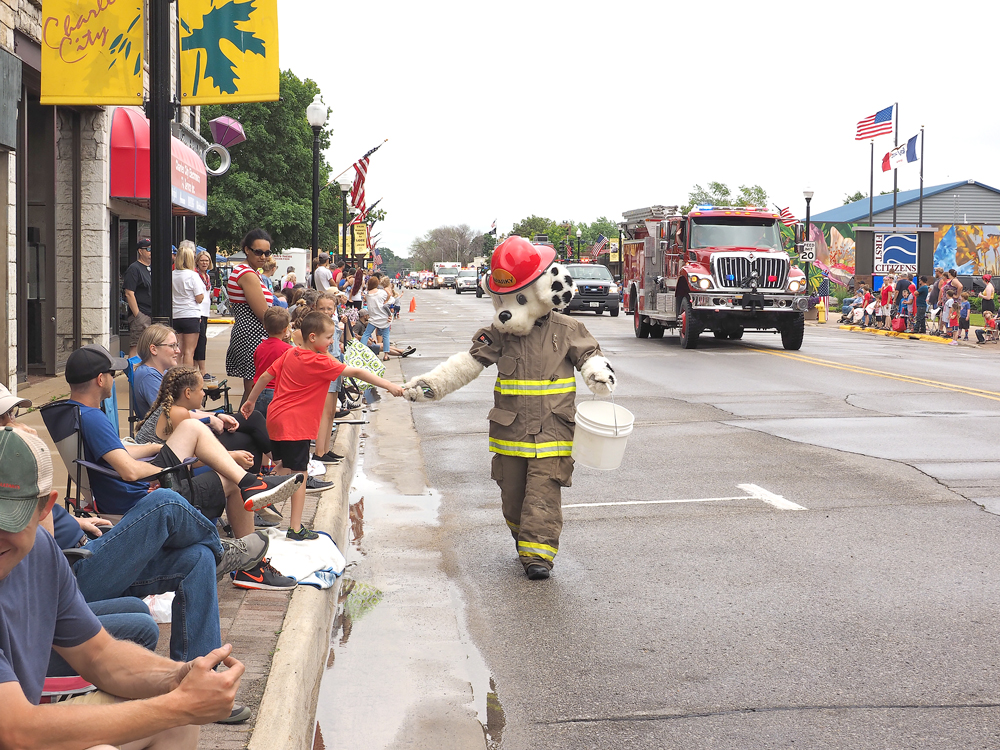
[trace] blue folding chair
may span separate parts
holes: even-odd
[[[88,472],[93,471],[112,477],[121,478],[115,470],[84,460],[84,441],[81,408],[79,404],[64,399],[41,406],[39,412],[67,470],[67,486],[65,504],[67,511],[80,515],[87,513],[100,513],[100,508],[91,490]],[[176,489],[182,481],[191,481],[191,465],[196,462],[197,458],[187,458],[179,465],[167,468],[143,480],[149,482],[156,481],[163,487]],[[77,490],[74,495],[72,487],[75,481]]]
[[[140,357],[136,355],[127,359],[128,365],[125,371],[129,385],[129,414],[128,418],[129,426],[129,434],[133,439],[135,435],[136,425],[145,415],[137,415],[135,410],[134,387],[134,377],[135,369],[141,361]],[[124,351],[121,355],[124,356]]]

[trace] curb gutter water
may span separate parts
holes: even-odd
[[[291,596],[273,658],[271,668],[251,739],[248,746],[249,750],[311,750],[315,733],[315,716],[321,679],[326,666],[330,645],[330,635],[342,579],[329,589],[321,590],[306,586],[297,587]],[[358,425],[342,425],[338,430],[336,445],[345,459],[335,467],[331,477],[336,483],[334,488],[323,496],[317,506],[313,528],[328,531],[342,551],[346,551],[349,519],[349,493],[354,476],[360,430]]]

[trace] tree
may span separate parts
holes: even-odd
[[[208,121],[222,115],[232,116],[243,125],[248,141],[231,149],[232,166],[225,176],[208,178],[208,215],[198,221],[199,244],[228,253],[236,250],[243,235],[250,229],[261,226],[271,234],[276,248],[309,247],[311,243],[313,133],[305,117],[306,108],[320,90],[313,80],[300,80],[290,71],[282,71],[280,81],[281,101],[224,105],[202,105],[202,135],[211,141]],[[331,251],[339,247],[337,232],[342,213],[340,189],[321,189],[319,208],[319,247]],[[331,175],[329,166],[321,156],[320,185],[325,185]],[[326,126],[320,135],[321,152],[329,145],[330,128]]]
[[[547,234],[552,239],[552,229],[558,225],[550,219],[537,216],[533,214],[526,218],[515,224],[510,233],[511,234],[520,236],[530,240],[537,234]]]
[[[484,244],[484,233],[471,229],[466,223],[456,226],[441,226],[427,232],[423,237],[414,239],[409,246],[410,270],[430,270],[435,262],[459,261],[464,266],[470,265],[473,257],[483,254]]]
[[[718,182],[709,182],[707,190],[697,183],[688,196],[688,203],[681,208],[681,213],[688,214],[696,205],[731,206],[754,206],[766,208],[770,202],[765,190],[759,185],[741,185],[737,196],[733,199],[731,191],[725,184]]]
[[[869,196],[865,193],[858,191],[852,195],[845,194],[843,205],[848,205],[848,204],[864,200]]]

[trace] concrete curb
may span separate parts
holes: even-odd
[[[340,583],[340,578],[331,589],[321,590],[310,587],[297,587],[291,596],[273,658],[270,671],[248,750],[311,750],[315,732],[315,715],[320,685],[330,648],[330,633],[336,612]],[[340,549],[346,550],[349,519],[349,494],[354,475],[360,431],[360,425],[343,425],[338,430],[335,450],[346,458],[335,467],[332,478],[336,483],[335,487],[323,496],[318,504],[313,527],[330,532]]]
[[[943,344],[949,344],[951,339],[933,335],[899,332],[888,330],[875,329],[852,325],[839,325],[838,328],[844,330],[872,335],[878,335],[902,339],[928,341]],[[978,347],[978,343],[960,341],[959,345]]]

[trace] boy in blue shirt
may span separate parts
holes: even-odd
[[[971,304],[969,300],[969,293],[964,290],[961,294],[962,300],[959,315],[959,334],[964,336],[963,340],[969,341],[970,320]]]

